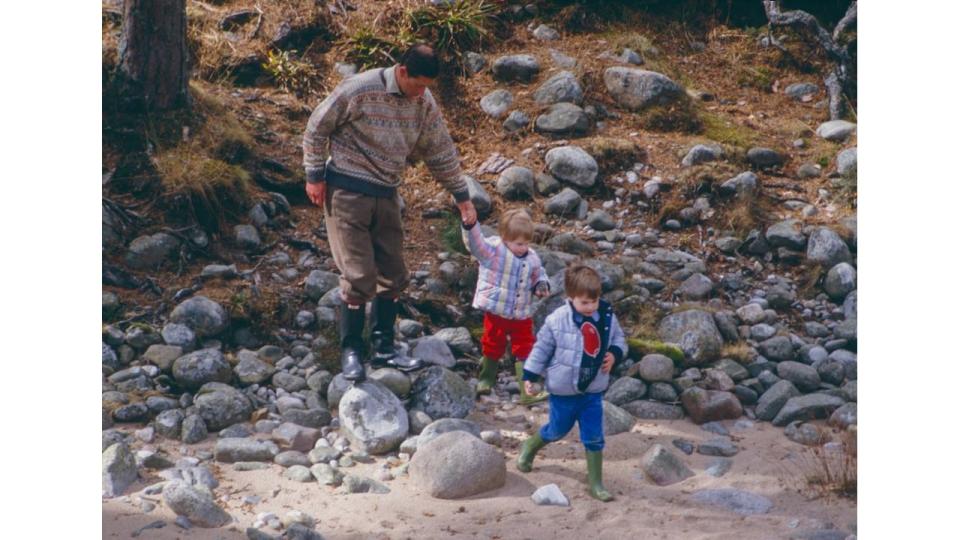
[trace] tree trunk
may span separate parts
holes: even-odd
[[[167,110],[188,106],[187,88],[189,77],[186,40],[186,22],[185,0],[124,0],[123,26],[119,48],[122,95],[129,105],[148,110]]]

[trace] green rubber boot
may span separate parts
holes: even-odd
[[[589,492],[591,496],[603,502],[608,502],[614,499],[613,495],[602,485],[602,451],[586,451],[586,457],[588,474]]]
[[[481,368],[478,376],[479,380],[476,389],[477,395],[490,394],[496,382],[496,375],[499,364],[500,363],[485,356],[481,360]]]
[[[532,462],[537,452],[547,444],[542,438],[538,429],[535,434],[529,437],[523,444],[521,451],[518,456],[517,463],[517,469],[523,472],[530,472],[532,469]]]
[[[516,361],[515,364],[516,377],[518,383],[520,396],[519,403],[525,406],[534,404],[545,400],[549,397],[547,391],[542,391],[535,396],[528,395],[524,387],[523,374],[523,363],[520,361]]]

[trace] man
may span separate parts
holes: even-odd
[[[360,383],[365,377],[362,355],[366,302],[372,301],[374,363],[410,370],[421,367],[420,361],[399,355],[393,338],[398,298],[409,280],[402,253],[403,235],[397,189],[408,160],[423,160],[434,177],[453,195],[465,223],[472,224],[477,220],[459,164],[459,155],[448,132],[438,106],[429,90],[439,74],[439,61],[433,49],[420,43],[407,50],[396,66],[365,71],[342,81],[311,115],[304,134],[303,146],[308,198],[323,209],[330,247],[340,274],[340,287],[343,303],[340,313],[341,355],[342,372],[347,380]]]

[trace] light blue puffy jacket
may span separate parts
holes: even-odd
[[[524,364],[524,370],[544,377],[546,390],[552,395],[576,395],[581,394],[577,386],[583,350],[583,339],[581,331],[573,319],[573,308],[568,300],[548,316],[537,335],[536,342],[532,351]],[[625,336],[615,316],[611,311],[611,315],[607,323],[602,316],[598,324],[601,335],[606,332],[610,333],[608,351],[617,356],[625,355],[627,351]],[[605,391],[609,384],[610,375],[599,371],[584,393],[595,393]],[[620,355],[613,351],[614,347],[618,348]]]

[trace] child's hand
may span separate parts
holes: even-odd
[[[542,282],[538,283],[535,288],[534,293],[537,297],[543,298],[549,296],[549,284],[543,280]]]
[[[607,352],[605,356],[601,367],[601,371],[606,374],[609,374],[615,362],[615,357],[611,352]]]
[[[524,387],[526,394],[531,396],[536,394],[536,389],[533,382],[531,381],[523,381]]]

